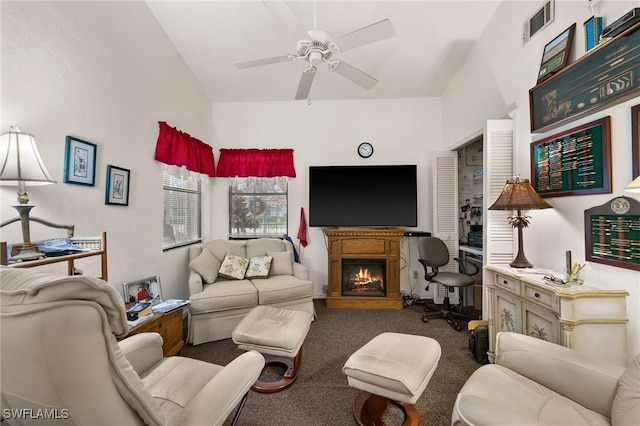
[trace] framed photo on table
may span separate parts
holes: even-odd
[[[65,154],[64,175],[63,179],[64,183],[84,185],[91,186],[95,186],[95,175],[96,157],[97,145],[71,136],[66,136]]]
[[[130,175],[130,170],[110,165],[107,165],[107,182],[105,200],[105,204],[112,205],[117,205],[128,206]]]
[[[155,305],[163,301],[160,280],[159,276],[154,276],[130,282],[123,283],[123,292],[125,303],[136,303],[143,300],[152,304]]]
[[[539,83],[545,80],[555,73],[563,68],[567,65],[576,25],[575,23],[568,28],[546,45],[544,49],[537,81]]]

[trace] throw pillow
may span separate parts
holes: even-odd
[[[270,275],[293,275],[293,253],[289,251],[285,251],[281,252],[266,252],[267,256],[273,257],[270,271]]]
[[[228,279],[237,280],[244,279],[245,273],[247,269],[249,262],[246,258],[239,256],[234,255],[227,253],[218,272],[219,275]]]
[[[249,265],[245,274],[245,278],[268,278],[272,261],[272,256],[258,256],[256,257],[252,257],[249,261]]]
[[[214,283],[218,276],[218,271],[222,263],[207,249],[203,248],[201,254],[189,263],[189,266],[202,277],[203,281],[209,284]]]

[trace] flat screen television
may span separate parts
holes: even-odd
[[[385,227],[402,226],[413,227],[417,226],[417,182],[416,165],[375,165],[371,166],[311,166],[309,170],[309,227]]]

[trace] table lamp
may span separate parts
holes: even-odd
[[[516,175],[513,180],[508,180],[499,197],[488,210],[517,210],[517,215],[508,217],[509,222],[513,227],[518,229],[518,252],[516,257],[510,265],[515,268],[531,268],[533,265],[529,262],[524,254],[523,245],[523,236],[522,229],[528,226],[530,216],[523,216],[520,212],[524,210],[553,208],[547,203],[535,192],[528,179],[521,179]]]
[[[624,188],[624,191],[631,192],[640,193],[640,176],[638,176],[628,185]]]
[[[0,135],[0,185],[18,186],[18,205],[11,206],[18,211],[22,228],[23,238],[23,244],[19,254],[8,259],[16,262],[40,258],[44,255],[30,241],[29,211],[36,206],[30,205],[26,186],[46,185],[55,183],[45,166],[38,152],[33,135],[21,132],[19,128],[12,126],[9,132]]]

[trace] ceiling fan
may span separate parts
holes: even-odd
[[[326,32],[315,29],[316,16],[314,3],[314,30],[307,31],[284,1],[267,1],[263,2],[266,6],[289,32],[298,40],[296,53],[279,56],[264,58],[234,63],[238,69],[243,69],[284,62],[300,60],[306,60],[309,65],[303,72],[295,96],[296,100],[308,98],[318,65],[324,62],[328,64],[329,69],[335,72],[366,89],[371,89],[377,84],[378,80],[355,67],[341,60],[333,58],[337,54],[358,47],[394,36],[395,32],[390,20],[386,19],[351,32],[334,39]]]

